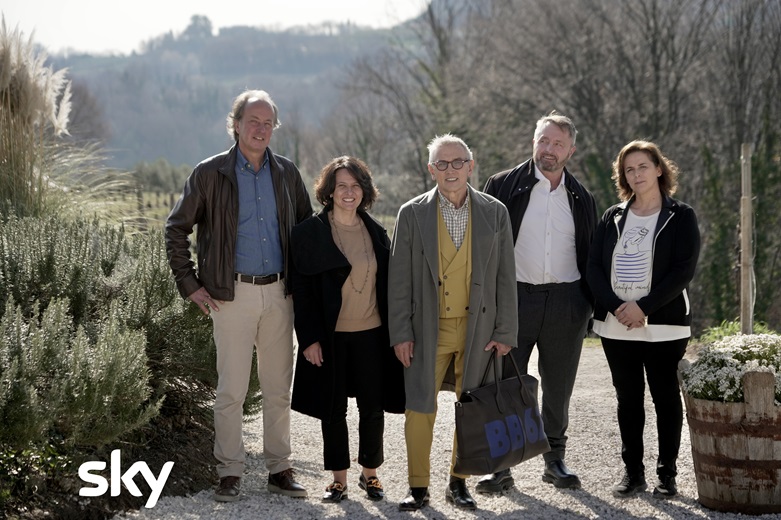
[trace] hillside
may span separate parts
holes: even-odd
[[[67,67],[74,82],[83,82],[102,108],[110,134],[106,142],[110,166],[128,170],[141,161],[151,162],[163,156],[172,164],[192,164],[225,148],[229,143],[224,121],[232,99],[245,88],[260,88],[270,92],[280,107],[282,121],[291,116],[315,123],[325,116],[338,97],[338,82],[347,80],[343,72],[348,64],[359,56],[371,54],[387,44],[390,31],[358,27],[350,24],[327,24],[278,32],[254,27],[230,27],[212,36],[209,19],[195,16],[189,28],[180,35],[166,34],[145,43],[140,53],[116,56],[73,55],[51,57],[54,69]]]

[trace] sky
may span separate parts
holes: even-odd
[[[142,42],[171,31],[178,35],[188,26],[193,15],[204,15],[210,20],[215,31],[220,28],[241,25],[283,29],[298,25],[314,24],[325,21],[347,22],[378,28],[389,27],[418,15],[425,8],[426,0],[228,0],[222,1],[206,0],[1,0],[0,7],[8,31],[19,29],[27,39],[33,33],[33,41],[45,47],[48,53],[71,52],[85,52],[93,54],[126,54],[139,50]]]

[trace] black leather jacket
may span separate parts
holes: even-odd
[[[165,239],[168,258],[181,296],[185,298],[203,286],[213,298],[231,302],[234,298],[235,254],[238,223],[238,187],[235,172],[237,149],[235,144],[230,150],[207,159],[197,165],[185,183],[182,194],[168,217],[165,227]],[[275,194],[286,275],[290,264],[289,239],[293,226],[311,216],[313,212],[310,200],[299,171],[293,162],[282,156],[275,154],[268,148],[269,162]],[[197,273],[190,252],[190,235],[197,224]]]
[[[511,221],[514,242],[516,241],[524,215],[530,200],[531,189],[538,181],[534,174],[534,165],[531,159],[514,168],[496,174],[490,177],[486,183],[483,191],[495,197],[504,203],[508,210]],[[586,272],[590,245],[596,226],[598,217],[595,200],[592,194],[565,168],[565,185],[575,225],[576,257],[577,266],[581,276],[581,287],[590,301],[594,301],[586,281]]]

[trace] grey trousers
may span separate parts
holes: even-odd
[[[542,392],[542,406],[541,413],[545,431],[552,450],[544,455],[545,462],[564,459],[567,438],[566,433],[569,421],[569,405],[574,385],[587,326],[593,310],[581,287],[581,281],[569,283],[535,285],[518,282],[518,315],[519,319],[518,346],[511,351],[522,373],[528,373],[528,363],[535,345],[538,349],[538,367]],[[504,377],[509,377],[513,371],[511,363],[504,363]]]

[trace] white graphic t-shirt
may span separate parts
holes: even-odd
[[[623,301],[636,301],[650,293],[652,278],[654,238],[654,232],[659,215],[658,211],[648,216],[638,216],[629,209],[622,234],[617,242],[613,253],[611,277],[611,283],[615,294]],[[613,313],[616,309],[609,309],[605,321],[594,320],[594,332],[603,337],[626,340],[645,341],[664,341],[690,337],[690,327],[663,325],[649,325],[629,330],[617,320]]]
[[[629,210],[623,233],[614,250],[612,266],[611,281],[615,294],[624,301],[636,301],[649,293],[651,285],[653,256],[653,230],[658,218],[659,212],[646,216],[637,216]]]

